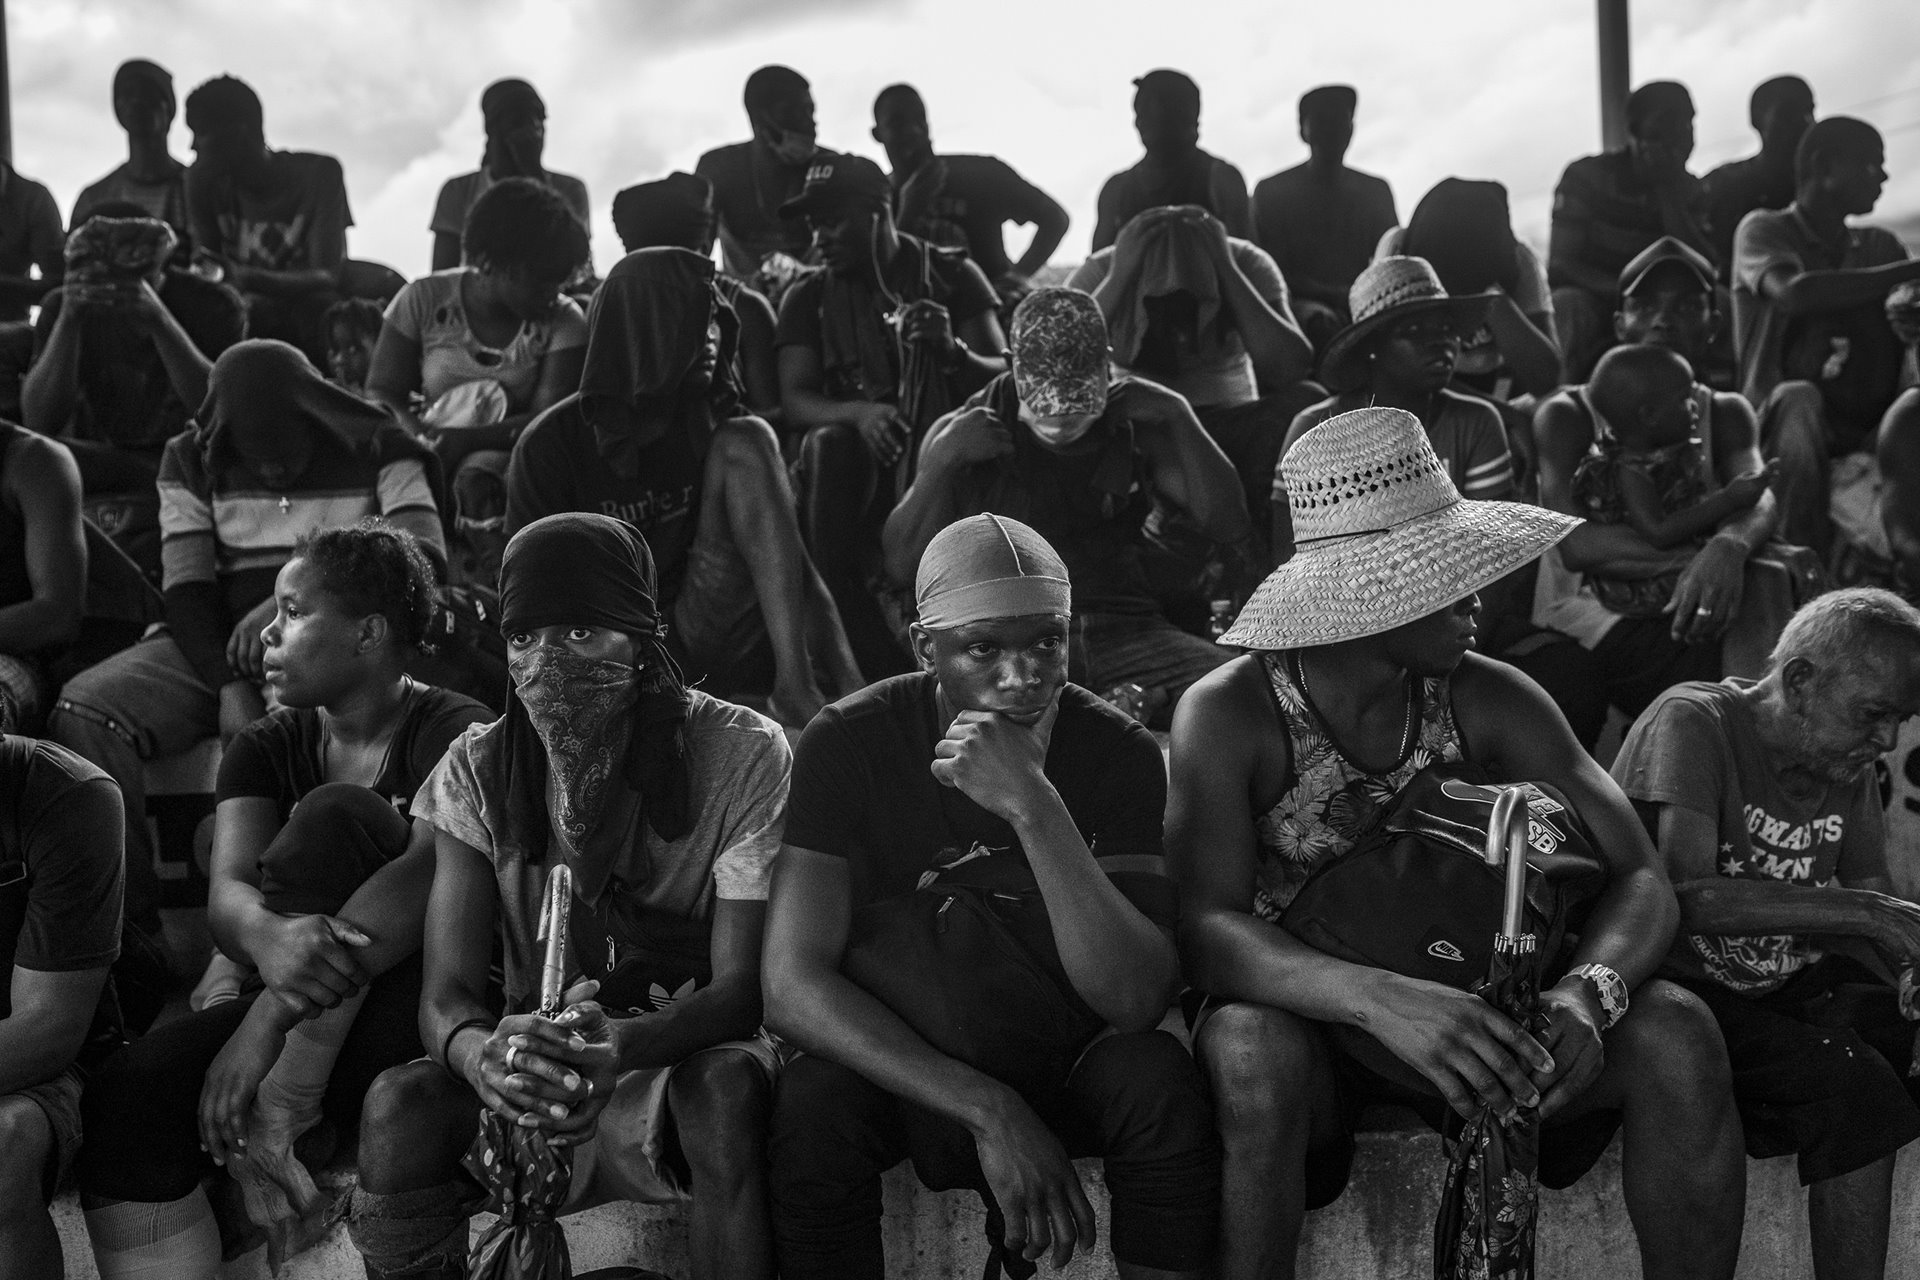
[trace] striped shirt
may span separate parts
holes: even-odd
[[[350,525],[366,516],[383,515],[418,538],[443,562],[445,546],[424,449],[397,425],[383,424],[368,434],[317,435],[315,451],[302,474],[285,489],[268,488],[245,462],[228,458],[210,474],[198,431],[186,430],[167,443],[158,478],[163,578],[170,629],[195,668],[215,690],[228,679],[224,647],[235,620],[272,593],[274,579],[300,537],[316,530]]]

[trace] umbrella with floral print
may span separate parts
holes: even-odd
[[[1449,1124],[1448,1163],[1435,1230],[1435,1280],[1531,1280],[1534,1274],[1539,1122],[1536,1108],[1519,1108],[1506,1120],[1484,1105],[1470,1119]],[[1504,865],[1506,890],[1501,930],[1496,938],[1487,976],[1476,988],[1477,994],[1537,1036],[1547,1026],[1538,1008],[1538,958],[1534,934],[1524,931],[1529,812],[1526,788],[1503,787],[1489,823],[1486,857],[1490,865]]]

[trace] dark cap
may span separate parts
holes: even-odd
[[[1300,97],[1298,104],[1298,115],[1302,120],[1330,110],[1352,117],[1357,107],[1357,90],[1350,85],[1323,85],[1309,90]]]
[[[170,114],[176,107],[175,92],[171,75],[162,67],[155,63],[144,59],[132,59],[120,64],[113,77],[112,94],[116,98],[135,84],[142,84],[150,87],[163,97]]]
[[[802,192],[781,206],[779,212],[784,217],[794,217],[850,207],[890,207],[892,188],[890,181],[877,165],[864,157],[840,154],[822,154],[808,167]]]
[[[1624,108],[1624,118],[1629,133],[1637,136],[1640,127],[1656,115],[1681,112],[1691,119],[1695,113],[1695,107],[1689,91],[1683,84],[1673,81],[1652,81],[1637,87],[1627,98]]]
[[[1169,69],[1155,69],[1132,81],[1136,88],[1136,100],[1143,98],[1177,108],[1183,108],[1197,116],[1201,108],[1201,91],[1196,82],[1182,72]]]
[[[1714,287],[1714,270],[1711,263],[1697,251],[1673,236],[1663,236],[1643,250],[1627,263],[1619,277],[1618,286],[1621,299],[1632,295],[1655,269],[1668,264],[1678,264],[1697,277],[1704,291],[1711,293]]]

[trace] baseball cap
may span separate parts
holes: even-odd
[[[1622,298],[1632,295],[1655,268],[1671,263],[1680,264],[1696,276],[1705,290],[1711,291],[1714,286],[1714,270],[1712,264],[1699,252],[1673,236],[1663,236],[1644,249],[1626,264],[1619,278],[1619,293]]]
[[[1012,354],[1016,395],[1036,417],[1046,417],[1100,412],[1105,408],[1110,377],[1108,331],[1095,298],[1083,291],[1059,286],[1036,289],[1020,302],[1011,319],[1009,343]]]
[[[817,157],[807,170],[801,192],[780,206],[782,217],[794,217],[852,206],[885,206],[890,204],[893,186],[876,163],[863,157],[839,154],[824,154]]]

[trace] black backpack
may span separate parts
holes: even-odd
[[[1345,855],[1326,861],[1309,876],[1282,914],[1280,925],[1314,948],[1342,959],[1468,990],[1487,976],[1504,901],[1504,871],[1485,861],[1488,825],[1499,792],[1474,765],[1456,763],[1432,766],[1415,774],[1392,800],[1378,826]],[[1543,971],[1560,953],[1575,914],[1604,885],[1605,873],[1585,824],[1562,793],[1547,784],[1527,782],[1529,846],[1525,928],[1536,937],[1535,962]],[[1365,1033],[1337,1036],[1341,1047],[1381,1074],[1430,1094],[1433,1088]]]

